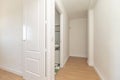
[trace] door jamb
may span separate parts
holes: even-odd
[[[63,60],[63,14],[62,10],[58,4],[57,0],[56,2],[55,0],[55,7],[60,14],[60,66],[62,69],[64,65]]]

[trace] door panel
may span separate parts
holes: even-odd
[[[25,33],[24,34],[26,37],[24,41],[24,79],[27,80],[44,80],[45,78],[45,0],[23,0],[24,2],[24,9],[23,13],[24,11],[23,20],[24,26],[26,30],[26,32],[24,31]]]
[[[39,52],[31,51],[30,52],[26,52],[25,51],[24,56],[27,57],[34,59],[39,60],[41,55],[40,54]],[[36,55],[35,56],[35,54],[36,54]]]
[[[31,72],[37,75],[40,74],[40,70],[39,67],[40,69],[39,60],[36,60],[31,58],[27,58],[25,61],[26,66],[25,64],[26,68],[25,66],[27,72]]]

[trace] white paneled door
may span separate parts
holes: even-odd
[[[45,80],[45,71],[46,73],[45,65],[45,61],[46,63],[45,58],[45,0],[23,0],[24,2],[24,8],[22,9],[24,9],[23,13],[24,11],[23,17],[24,15],[23,20],[23,30],[24,28],[23,32],[24,48],[24,60],[23,58],[24,66],[24,76],[23,76],[25,80]]]

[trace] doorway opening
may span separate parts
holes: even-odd
[[[79,2],[72,2],[72,5],[70,5],[70,4],[66,6],[66,2],[63,1],[63,2],[56,1],[55,4],[55,13],[57,12],[59,14],[59,18],[57,21],[56,17],[57,18],[55,15],[55,23],[59,20],[59,24],[55,24],[56,25],[55,27],[55,42],[57,39],[56,38],[59,37],[60,43],[59,45],[55,43],[56,44],[55,46],[55,53],[54,51],[55,55],[55,66],[57,66],[58,66],[56,71],[56,67],[55,67],[55,71],[58,72],[56,76],[55,74],[55,79],[57,80],[59,76],[59,74],[61,74],[63,73],[60,73],[61,71],[62,70],[65,69],[66,65],[66,61],[68,63],[72,61],[74,61],[71,63],[75,63],[77,61],[82,60],[80,61],[85,61],[85,65],[87,62],[87,58],[89,58],[88,51],[88,32],[89,34],[88,29],[88,9],[87,9],[79,14],[78,12],[79,10],[79,8],[77,7],[73,9],[71,9],[71,8],[73,4],[74,3],[81,3],[78,1]],[[78,10],[77,12],[76,10],[74,14],[68,11],[71,10],[74,12],[77,8]],[[57,33],[56,35],[56,29],[59,30],[59,34]],[[57,62],[59,59],[59,61],[56,65],[56,60]],[[65,54],[68,52],[69,54],[70,55]],[[75,69],[71,69],[70,67],[70,71]],[[67,37],[69,39],[64,39]],[[70,45],[67,45],[67,41],[68,43]],[[64,43],[64,46],[61,44]],[[64,67],[63,69],[62,69],[63,65]],[[66,7],[71,6],[68,8]],[[73,5],[77,6],[75,4]],[[56,48],[56,47],[60,47],[58,48]],[[68,69],[65,71],[66,72]],[[68,47],[68,51],[67,50]],[[60,70],[59,72],[59,68]],[[59,50],[56,50],[57,49]],[[65,66],[64,65],[65,63]],[[69,68],[69,65],[68,66]]]
[[[55,39],[55,43],[54,41],[55,47],[55,73],[57,73],[61,67],[62,68],[64,66],[63,55],[63,20],[64,22],[63,18],[63,14],[61,9],[57,3],[56,1],[55,4],[55,10],[54,8],[55,12],[55,29],[54,30],[55,34],[54,32]]]
[[[57,73],[59,71],[60,67],[61,63],[60,65],[60,60],[61,56],[59,55],[61,54],[60,51],[61,53],[60,48],[61,50],[60,41],[60,34],[61,36],[60,32],[61,34],[60,25],[60,14],[58,10],[56,8],[55,10],[55,73]]]

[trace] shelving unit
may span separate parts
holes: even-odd
[[[55,32],[60,32],[60,25],[55,25]]]

